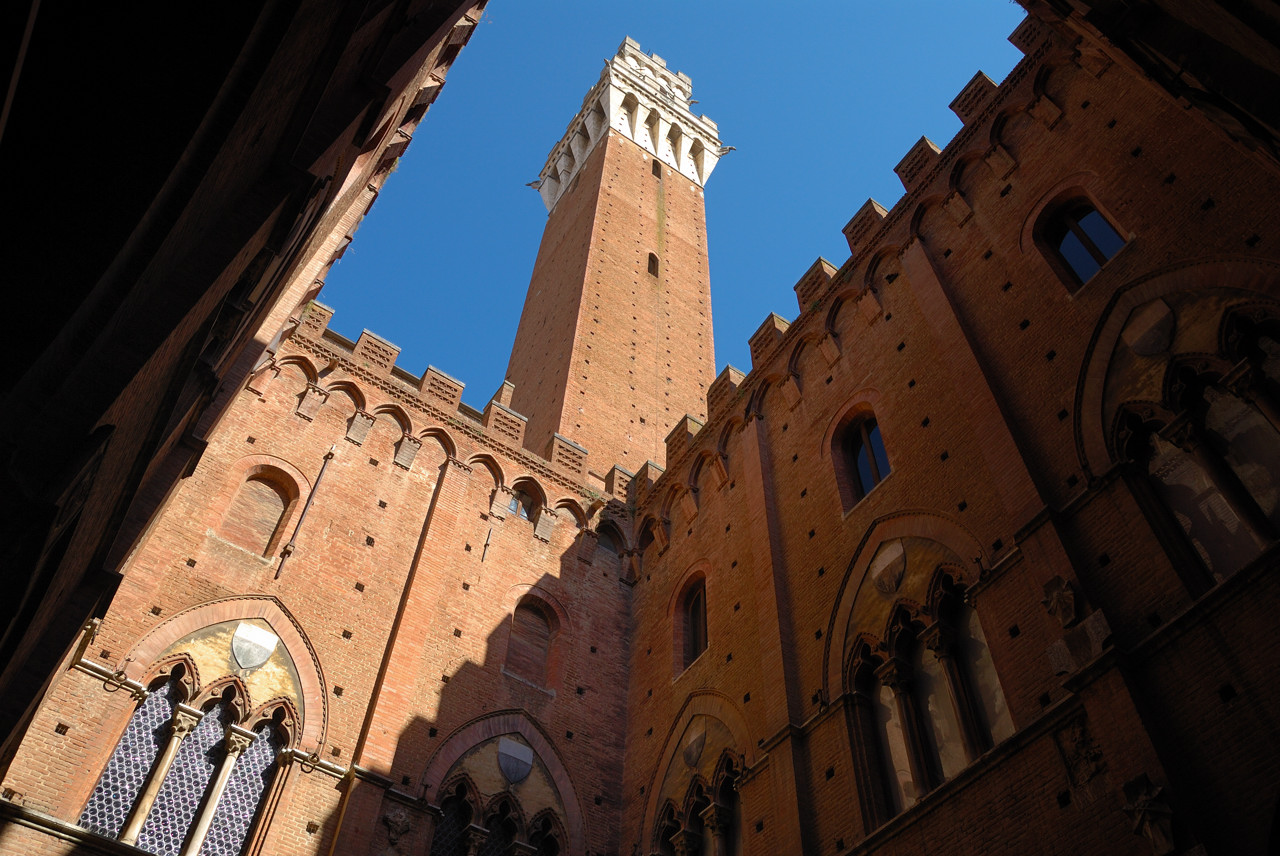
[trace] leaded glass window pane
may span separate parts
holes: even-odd
[[[208,832],[199,852],[201,856],[237,856],[243,848],[261,801],[275,774],[278,756],[284,744],[271,724],[264,724],[259,728],[257,737],[237,760],[213,815]]]
[[[178,856],[189,829],[196,815],[213,774],[224,752],[225,730],[231,719],[230,706],[224,702],[217,705],[206,713],[192,732],[183,741],[139,835],[137,848],[161,856]]]
[[[149,772],[168,738],[170,721],[180,695],[178,682],[170,681],[152,693],[135,711],[78,821],[81,827],[111,838],[117,838],[123,829],[133,805],[144,787]]]

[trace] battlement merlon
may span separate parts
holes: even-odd
[[[623,41],[614,57],[607,59],[599,80],[584,98],[582,107],[567,127],[566,133],[550,152],[536,185],[548,210],[552,209],[591,151],[610,129],[617,131],[699,186],[703,186],[726,149],[720,143],[717,124],[704,115],[695,116],[691,110],[692,80],[685,74],[668,70],[662,57],[644,53],[630,36]]]

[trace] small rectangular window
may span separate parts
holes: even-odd
[[[663,177],[663,172],[661,164],[658,160],[652,160],[652,169],[653,175],[660,179]]]
[[[650,253],[648,257],[648,273],[653,276],[657,276],[659,273],[659,261],[656,254]]]

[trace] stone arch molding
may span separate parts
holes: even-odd
[[[486,715],[460,727],[447,737],[429,760],[423,779],[429,801],[438,799],[441,785],[457,761],[472,748],[487,740],[509,734],[517,734],[525,740],[545,766],[557,789],[566,815],[569,853],[586,853],[586,845],[583,810],[567,769],[552,743],[537,724],[522,710],[507,710]]]
[[[1096,476],[1106,471],[1112,463],[1107,441],[1109,426],[1104,424],[1103,406],[1108,368],[1125,326],[1135,310],[1151,301],[1180,292],[1217,288],[1254,293],[1274,299],[1280,295],[1280,263],[1229,257],[1203,260],[1162,269],[1137,279],[1117,291],[1101,314],[1081,366],[1075,402],[1075,427],[1077,451],[1082,469],[1088,476]]]
[[[963,557],[984,562],[987,557],[978,540],[966,529],[953,520],[929,511],[921,510],[886,516],[873,522],[851,560],[837,593],[836,602],[829,621],[823,655],[824,696],[830,699],[844,691],[844,653],[852,649],[860,629],[850,626],[855,605],[866,581],[868,569],[880,546],[895,539],[914,537],[935,541]],[[977,580],[977,568],[968,569],[973,579],[966,579],[967,584]]]
[[[658,786],[680,750],[680,739],[694,717],[705,716],[719,720],[729,731],[739,751],[743,752],[744,769],[752,767],[757,761],[755,743],[750,740],[750,732],[743,714],[730,698],[714,690],[699,690],[690,694],[679,713],[673,720],[665,741],[662,753],[649,781],[643,825],[641,829],[646,836],[654,827],[662,807]]]
[[[324,743],[327,731],[327,706],[323,673],[316,653],[299,624],[280,602],[273,597],[260,596],[221,599],[194,606],[179,612],[147,632],[129,652],[120,667],[127,678],[141,682],[157,658],[171,645],[189,634],[208,626],[236,620],[261,619],[270,625],[294,663],[305,705],[298,746],[304,751],[316,753]]]

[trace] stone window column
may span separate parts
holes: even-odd
[[[237,759],[253,742],[258,736],[251,731],[232,724],[227,726],[225,736],[226,752],[217,770],[187,843],[182,852],[182,856],[197,856],[206,836],[215,811]]]
[[[929,743],[923,731],[924,727],[911,689],[910,666],[896,657],[888,660],[876,670],[877,678],[892,691],[903,733],[913,780],[916,784],[917,800],[938,784],[931,763],[926,759]]]
[[[957,643],[955,629],[940,620],[927,628],[921,636],[921,642],[932,652],[942,668],[959,721],[968,759],[972,761],[979,757],[989,746],[989,735],[984,734],[980,728],[976,702],[971,691],[970,686],[955,655]]]
[[[1185,451],[1207,476],[1231,508],[1254,536],[1260,547],[1265,547],[1268,542],[1275,539],[1275,532],[1270,522],[1236,475],[1222,458],[1205,444],[1198,428],[1188,421],[1173,425],[1168,438]]]
[[[131,812],[127,823],[119,839],[123,843],[131,845],[135,843],[163,782],[176,756],[179,747],[183,739],[192,732],[203,716],[201,711],[179,703],[173,713],[169,725],[169,737],[161,755],[150,772],[144,789]]]
[[[712,852],[709,856],[731,856],[729,848],[730,830],[733,819],[733,810],[729,807],[713,802],[700,813],[707,830],[712,834]]]
[[[489,836],[489,831],[485,828],[475,824],[471,824],[464,833],[467,856],[478,856]]]

